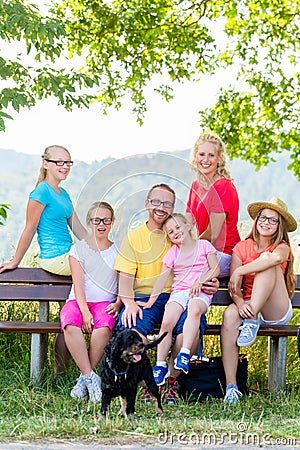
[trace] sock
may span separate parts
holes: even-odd
[[[180,353],[184,353],[190,355],[190,350],[184,347],[182,347],[180,351]]]
[[[157,361],[156,364],[158,366],[167,367],[167,365],[166,361]]]

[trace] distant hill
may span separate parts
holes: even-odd
[[[118,243],[129,227],[134,227],[145,220],[144,202],[148,189],[155,183],[166,182],[174,188],[177,194],[176,211],[184,211],[191,183],[195,178],[195,173],[190,168],[189,162],[190,150],[177,152],[138,155],[119,159],[109,158],[88,164],[81,161],[76,161],[67,180],[63,185],[69,192],[80,217],[83,222],[89,205],[96,200],[104,199],[112,203],[115,208],[117,220],[114,229],[114,238]],[[0,167],[0,203],[10,203],[11,207],[7,221],[5,226],[0,228],[0,260],[8,260],[14,252],[14,248],[24,226],[26,206],[29,193],[34,187],[38,174],[41,160],[39,156],[23,154],[12,150],[0,150],[0,156],[2,163]],[[230,161],[228,165],[239,193],[240,201],[240,220],[246,228],[250,223],[246,208],[248,203],[259,200],[269,200],[273,195],[281,198],[288,204],[290,211],[300,220],[299,183],[291,172],[287,170],[288,158],[284,155],[279,155],[276,163],[272,163],[258,171],[252,166],[246,162],[238,160]]]

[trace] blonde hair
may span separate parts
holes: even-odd
[[[88,227],[92,216],[92,212],[96,209],[102,208],[105,209],[109,210],[111,212],[111,216],[112,222],[113,222],[115,218],[114,214],[114,210],[110,204],[104,201],[97,201],[92,204],[89,209],[86,216],[86,223]]]
[[[67,152],[68,155],[71,160],[71,156],[69,151],[64,147],[60,145],[51,145],[53,146],[46,147],[42,156],[42,160],[52,159],[51,152],[54,149],[61,149]],[[41,182],[45,180],[47,174],[47,170],[42,165],[40,169],[39,174],[35,187],[37,187]]]
[[[271,252],[280,244],[284,242],[288,245],[290,249],[290,253],[285,272],[284,277],[285,282],[288,293],[291,298],[293,294],[295,287],[295,277],[293,265],[294,265],[294,257],[292,251],[289,237],[287,229],[287,224],[283,216],[278,213],[278,217],[279,221],[277,229],[273,236],[271,238]],[[252,238],[255,243],[259,243],[259,233],[257,229],[257,225],[258,219],[262,210],[260,210],[257,215],[255,219],[251,230],[246,239]]]
[[[191,163],[191,168],[197,172],[200,183],[205,177],[201,172],[197,166],[196,161],[196,155],[200,147],[203,143],[208,142],[214,145],[218,155],[221,159],[218,165],[216,172],[221,178],[225,178],[231,180],[232,179],[228,170],[226,167],[226,158],[225,160],[226,148],[225,144],[222,140],[216,133],[211,132],[205,133],[201,135],[197,140],[195,144],[192,152]]]
[[[163,226],[164,230],[166,225],[171,219],[175,220],[175,222],[178,222],[178,219],[186,225],[188,222],[187,217],[185,216],[181,213],[174,213],[168,216],[168,217],[163,224]],[[190,229],[190,236],[193,237],[192,235],[192,231]],[[169,240],[169,236],[167,236],[168,238]]]

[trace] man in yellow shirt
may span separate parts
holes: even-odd
[[[129,232],[122,242],[114,268],[119,272],[119,295],[124,305],[120,313],[117,328],[121,329],[125,327],[134,328],[142,337],[146,341],[148,334],[153,334],[155,324],[161,323],[164,312],[164,308],[171,292],[172,277],[169,278],[162,292],[152,307],[148,309],[141,308],[135,301],[148,301],[157,277],[161,271],[163,257],[170,248],[170,244],[162,230],[163,224],[169,216],[173,212],[176,198],[174,190],[166,184],[161,183],[153,186],[148,193],[145,203],[145,207],[148,212],[148,219],[146,223],[134,230]],[[176,337],[176,347],[180,348],[182,337],[183,324],[186,317],[186,310],[181,317],[173,332]],[[203,290],[213,294],[218,290],[219,282],[215,279],[207,283]]]

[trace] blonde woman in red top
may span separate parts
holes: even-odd
[[[205,239],[211,242],[218,252],[218,256],[220,267],[220,277],[229,276],[232,249],[240,240],[239,234],[237,229],[239,206],[239,201],[237,192],[230,175],[226,167],[225,155],[226,149],[225,145],[221,138],[215,133],[205,133],[199,137],[193,149],[191,165],[193,169],[197,172],[197,180],[193,182],[190,191],[187,206],[187,216],[191,222],[196,224],[199,239]]]
[[[227,387],[224,402],[231,404],[237,403],[242,395],[237,386],[236,381],[239,348],[254,344],[260,324],[271,325],[283,325],[289,322],[292,316],[291,298],[294,290],[293,258],[288,233],[296,230],[297,223],[293,216],[289,213],[286,204],[281,200],[275,197],[268,202],[261,202],[251,203],[248,207],[248,211],[254,222],[252,229],[247,238],[236,245],[233,250],[230,273],[229,292],[234,302],[224,311],[221,333],[222,356],[226,378]]]

